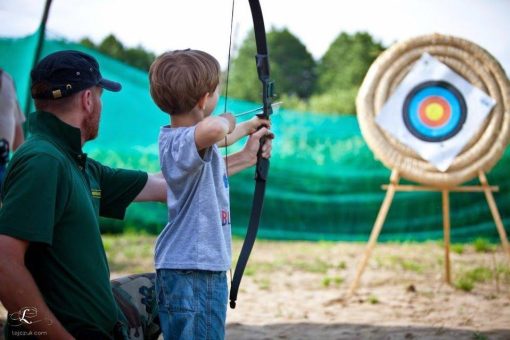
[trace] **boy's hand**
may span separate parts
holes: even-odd
[[[249,120],[242,123],[245,128],[245,135],[249,135],[257,131],[261,126],[265,127],[269,129],[271,127],[271,123],[270,121],[266,119],[262,119],[257,116],[255,116]]]
[[[248,140],[244,148],[245,153],[248,158],[248,162],[253,165],[257,163],[257,154],[259,149],[260,143],[260,139],[265,136],[266,138],[262,147],[262,157],[268,159],[271,157],[272,143],[272,139],[274,138],[274,134],[269,130],[265,127],[262,127],[261,129],[250,135]]]
[[[230,113],[227,112],[227,113],[220,114],[219,116],[227,120],[229,124],[228,134],[229,134],[235,129],[236,125],[236,119],[234,115]]]

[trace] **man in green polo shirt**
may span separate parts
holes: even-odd
[[[89,55],[76,51],[61,51],[50,55],[39,62],[31,73],[31,89],[37,110],[29,119],[31,136],[14,155],[7,171],[2,192],[3,205],[0,211],[0,299],[9,312],[7,339],[29,335],[50,339],[100,339],[123,338],[122,316],[112,294],[107,260],[101,239],[98,217],[103,216],[122,219],[128,205],[133,201],[166,201],[166,185],[161,175],[149,175],[145,172],[110,168],[90,159],[82,150],[83,144],[97,136],[100,115],[102,107],[101,96],[103,90],[120,91],[121,84],[102,78],[97,61]]]

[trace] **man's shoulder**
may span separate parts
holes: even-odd
[[[20,161],[29,161],[36,162],[43,159],[52,159],[59,163],[66,163],[66,157],[64,152],[51,142],[44,139],[36,138],[29,138],[26,142],[22,144],[14,154],[11,163],[14,163]]]

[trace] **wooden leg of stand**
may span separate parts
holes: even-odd
[[[443,221],[444,235],[445,259],[445,281],[449,284],[451,284],[450,255],[450,215],[449,192],[443,189],[442,194]]]
[[[502,222],[494,197],[490,188],[486,177],[484,172],[479,172],[479,178],[483,188],[484,188],[484,192],[498,231],[502,244],[504,250],[510,258],[510,248],[508,240],[505,229]]]
[[[358,266],[354,281],[353,281],[345,298],[346,301],[354,294],[359,285],[360,280],[369,259],[372,251],[375,246],[386,217],[392,202],[398,182],[399,178],[398,172],[394,169],[390,178],[390,183],[387,190],[385,198],[382,204],[377,217],[373,228],[365,251],[362,259]]]

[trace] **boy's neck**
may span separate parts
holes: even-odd
[[[188,127],[193,126],[197,124],[204,119],[203,112],[195,108],[190,111],[191,112],[181,113],[176,115],[170,116],[170,123],[171,127]]]

